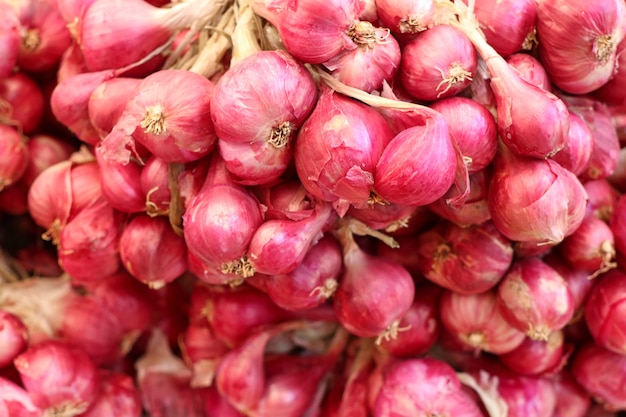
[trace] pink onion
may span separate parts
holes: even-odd
[[[4,311],[0,311],[0,367],[4,367],[11,364],[14,358],[27,348],[29,340],[28,330],[19,317],[11,313]]]
[[[62,55],[71,43],[71,37],[65,22],[58,11],[55,0],[21,0],[13,4],[20,22],[21,47],[18,57],[18,65],[25,70],[36,72],[41,72],[54,69]]]
[[[424,124],[405,129],[395,136],[384,149],[377,164],[374,179],[374,185],[375,193],[385,201],[397,204],[419,206],[432,203],[443,196],[454,183],[457,165],[457,157],[447,124],[443,117],[434,112],[427,116]]]
[[[559,163],[563,168],[567,169],[578,176],[584,173],[589,163],[592,156],[594,145],[594,137],[592,132],[580,116],[570,111],[570,128],[565,142],[565,146],[556,154],[550,158]]]
[[[589,197],[587,208],[588,215],[592,215],[608,223],[609,222],[613,213],[616,202],[619,197],[617,190],[615,190],[608,179],[602,179],[598,180],[592,180],[586,181],[583,185]]]
[[[496,100],[497,120],[499,133],[504,143],[517,154],[539,158],[543,158],[556,154],[564,145],[569,127],[569,116],[565,105],[562,100],[553,94],[538,87],[524,80],[483,38],[476,27],[471,27],[471,23],[478,24],[470,21],[462,23],[460,27],[474,45],[486,64],[491,77],[490,86]]]
[[[594,285],[594,281],[589,278],[589,274],[583,270],[576,268],[566,261],[558,250],[553,250],[542,258],[543,261],[561,275],[566,282],[569,290],[573,298],[574,314],[570,323],[577,321],[583,316],[585,304],[589,294]]]
[[[383,151],[393,136],[391,129],[382,116],[369,106],[345,97],[327,88],[322,91],[315,108],[300,130],[297,137],[294,156],[297,173],[308,192],[318,199],[331,202],[340,216],[343,216],[351,205],[359,208],[366,207],[372,198],[371,191],[374,181],[374,171]]]
[[[585,179],[600,179],[605,178],[612,174],[616,169],[619,158],[619,152],[620,146],[619,139],[611,120],[611,115],[606,105],[602,102],[585,97],[571,96],[563,96],[569,109],[573,112],[578,114],[587,124],[591,131],[593,136],[593,147],[589,161],[584,171],[580,176]]]
[[[400,72],[400,78],[405,89],[410,95],[419,100],[431,101],[440,98],[451,97],[468,87],[477,68],[477,57],[476,52],[467,38],[462,32],[448,25],[437,25],[419,34],[405,45],[402,51],[402,58]],[[449,48],[440,48],[442,44],[449,45]]]
[[[400,330],[399,325],[402,318],[409,310],[413,302],[415,287],[410,273],[400,264],[392,260],[368,254],[359,247],[349,231],[344,231],[345,235],[340,238],[343,248],[344,271],[339,281],[339,285],[335,293],[333,306],[339,322],[351,333],[361,337],[378,337],[379,341],[383,339],[394,339]]]
[[[423,275],[431,281],[443,287],[462,294],[477,294],[487,291],[496,285],[507,271],[513,260],[513,248],[510,241],[501,234],[491,222],[486,222],[479,226],[472,226],[463,228],[447,222],[443,222],[418,236],[418,247],[416,252]]]
[[[323,64],[337,80],[349,86],[360,89],[369,93],[382,88],[384,82],[391,82],[400,66],[401,56],[400,46],[396,40],[389,32],[388,28],[374,28],[370,22],[361,21],[357,24],[360,30],[370,32],[371,40],[364,44],[360,44],[355,48],[344,51],[327,61]]]
[[[309,249],[301,263],[291,273],[270,275],[266,281],[268,296],[280,307],[287,310],[301,310],[315,307],[323,303],[334,294],[343,264],[341,250],[336,240],[330,235],[326,235]]]
[[[596,343],[601,346],[614,352],[624,355],[626,351],[626,333],[624,330],[624,324],[626,320],[626,304],[624,303],[626,292],[626,277],[624,273],[618,270],[614,270],[602,275],[592,289],[585,307],[585,320],[589,329]]]
[[[431,358],[410,359],[393,362],[383,372],[381,385],[375,397],[372,412],[372,417],[389,417],[403,415],[452,415],[461,417],[482,416],[483,414],[478,405],[468,392],[464,390],[452,367],[443,361]]]
[[[30,157],[29,149],[24,138],[19,134],[17,130],[10,126],[0,124],[0,190],[18,181],[25,172],[28,166]]]
[[[255,231],[248,249],[248,257],[251,265],[256,272],[269,275],[286,274],[294,270],[302,261],[311,247],[322,237],[325,230],[335,217],[330,204],[319,203],[310,217],[297,221],[286,219],[265,220]]]
[[[23,133],[29,134],[34,131],[40,124],[42,120],[45,106],[45,101],[43,93],[35,80],[28,75],[22,72],[17,72],[4,78],[0,78],[0,121],[5,124],[12,124],[21,127]]]
[[[393,248],[384,242],[380,240],[376,242],[375,253],[377,255],[397,262],[404,266],[411,274],[415,281],[423,280],[420,261],[416,255],[419,245],[418,234],[413,234],[394,236],[394,238],[400,247]]]
[[[180,346],[184,353],[183,357],[193,371],[193,377],[190,383],[193,387],[203,387],[212,385],[215,372],[221,358],[225,354],[230,350],[216,338],[205,320],[202,322],[190,324],[181,338]]]
[[[626,199],[623,195],[618,198],[614,208],[614,211],[609,224],[613,234],[617,251],[623,255],[626,254]]]
[[[524,333],[509,324],[498,307],[497,297],[495,291],[487,291],[479,294],[465,295],[446,290],[442,295],[439,307],[439,314],[443,325],[449,333],[453,337],[465,347],[474,350],[477,354],[482,351],[498,354],[502,354],[512,351],[524,341]]]
[[[137,214],[124,226],[120,236],[119,247],[122,263],[129,273],[152,288],[157,288],[163,286],[177,278],[187,270],[186,249],[184,238],[175,233],[167,218],[161,217],[150,217],[144,214]]]
[[[136,78],[116,77],[101,82],[93,91],[89,97],[88,106],[88,116],[91,124],[98,134],[100,138],[104,138],[110,133],[122,114],[125,108],[127,103],[132,97],[137,86],[140,84],[141,80]]]
[[[16,415],[20,417],[39,417],[43,416],[43,410],[36,406],[27,391],[19,385],[4,377],[0,377],[0,415],[7,416],[12,415]]]
[[[219,159],[215,159],[203,188],[191,201],[183,216],[184,236],[189,252],[195,256],[203,263],[214,266],[223,273],[234,273],[244,278],[251,276],[252,272],[246,254],[250,243],[256,230],[263,222],[263,215],[258,201],[250,194],[248,190],[231,182],[224,165]],[[214,244],[219,241],[219,245]]]
[[[535,1],[529,0],[520,1],[512,0],[499,1],[495,0],[477,0],[474,10],[487,41],[499,54],[506,57],[523,49],[531,49],[533,45],[535,25],[537,13],[537,5]]]
[[[57,82],[61,82],[69,78],[78,74],[89,72],[84,61],[81,48],[76,42],[72,42],[72,43],[62,56],[57,71]]]
[[[142,410],[140,394],[131,377],[125,374],[107,371],[100,371],[100,390],[97,397],[85,413],[81,414],[82,417],[105,417],[114,415],[118,417],[135,417],[141,415]]]
[[[171,203],[171,192],[169,188],[169,173],[168,164],[156,156],[152,156],[147,160],[140,173],[140,183],[141,191],[144,197],[144,203],[147,214],[151,216],[165,215],[169,213],[169,207]]]
[[[213,88],[213,83],[201,75],[185,70],[161,70],[148,76],[138,85],[134,95],[128,103],[123,114],[112,131],[100,144],[105,158],[126,164],[135,151],[134,140],[138,141],[154,154],[169,162],[190,162],[206,156],[214,147],[217,139],[210,117],[210,107]],[[172,86],[172,90],[163,89],[164,84]]]
[[[445,99],[438,100],[431,104],[431,108],[441,113],[448,124],[450,133],[457,142],[470,174],[478,172],[490,164],[496,154],[498,141],[496,123],[494,117],[484,106],[473,100],[463,97],[453,97]]]
[[[591,400],[590,396],[576,381],[570,371],[561,371],[552,379],[557,397],[557,402],[555,412],[553,417],[586,417],[591,404]]]
[[[571,265],[578,269],[588,272],[591,278],[595,277],[617,266],[614,260],[615,256],[615,250],[614,237],[610,227],[602,220],[593,216],[586,216],[580,226],[558,246],[558,250]]]
[[[578,383],[590,393],[593,398],[604,405],[604,409],[610,411],[623,410],[626,406],[626,381],[624,381],[626,373],[626,356],[605,349],[592,343],[588,343],[578,349],[575,357],[572,363],[572,373]]]
[[[498,301],[505,319],[516,328],[524,332],[533,340],[547,340],[552,332],[562,329],[569,322],[573,315],[573,298],[564,279],[552,268],[538,258],[533,257],[516,260],[497,288]]]
[[[352,49],[362,43],[367,43],[369,33],[362,33],[359,29],[358,17],[362,10],[361,2],[350,0],[332,0],[322,8],[313,0],[302,0],[296,3],[291,3],[284,0],[275,1],[261,0],[253,0],[252,6],[255,13],[266,19],[277,29],[286,50],[297,59],[306,63],[319,64],[327,61],[346,49]],[[303,32],[303,27],[308,29]]]
[[[87,410],[97,397],[99,385],[97,368],[85,352],[64,342],[51,340],[32,346],[14,360],[14,364],[20,374],[21,380],[36,406],[52,414],[57,413],[63,415],[77,415]]]
[[[404,230],[409,228],[409,224],[415,217],[427,212],[424,208],[390,203],[384,205],[380,204],[370,205],[360,209],[352,207],[348,210],[347,215],[361,221],[368,226],[377,230],[383,230],[388,233],[404,232],[411,233],[409,230]],[[428,223],[428,216],[425,215],[424,223]]]
[[[545,244],[558,243],[574,232],[582,222],[585,212],[587,194],[579,180],[569,171],[550,159],[541,160],[532,158],[519,157],[502,147],[496,160],[489,188],[488,205],[493,222],[500,231],[511,240],[524,242]]]
[[[563,332],[558,331],[550,334],[547,341],[524,338],[523,342],[514,349],[499,356],[500,361],[506,366],[513,371],[523,375],[538,375],[553,374],[559,372],[566,362],[572,347],[565,345]]]
[[[515,53],[506,57],[506,61],[513,69],[517,71],[524,80],[546,91],[551,91],[552,87],[550,79],[545,69],[538,59],[527,53]]]
[[[398,333],[396,339],[383,339],[380,344],[380,348],[394,356],[405,357],[414,357],[426,353],[437,341],[440,331],[440,326],[438,315],[438,307],[441,293],[440,289],[434,286],[426,284],[417,286],[415,290],[415,296],[412,305],[400,321],[399,328],[406,329]]]
[[[398,1],[384,0],[375,0],[378,13],[378,17],[384,26],[389,28],[394,34],[402,36],[408,36],[416,34],[429,28],[433,23],[435,12],[434,2],[430,0],[409,1],[403,0]]]
[[[141,189],[140,183],[140,179],[142,168],[138,163],[132,161],[125,165],[113,161],[105,160],[101,153],[101,149],[97,148],[95,152],[101,174],[101,181],[102,193],[112,207],[125,213],[143,212],[146,207],[146,198]]]
[[[70,222],[69,220],[60,233],[58,246],[59,262],[62,268],[73,278],[79,282],[91,282],[103,279],[116,272],[120,265],[119,252],[119,238],[121,230],[122,219],[105,200],[100,200],[80,211]]]
[[[3,79],[11,74],[16,64],[20,47],[19,20],[15,11],[9,3],[2,3],[0,6],[0,14],[3,18],[0,21],[0,55],[3,56],[3,60],[0,64],[0,79]]]
[[[626,105],[626,100],[624,97],[624,86],[626,82],[626,56],[624,53],[626,47],[626,43],[622,41],[617,45],[616,60],[616,66],[611,78],[597,90],[592,93],[594,97],[611,106],[619,106]]]
[[[459,191],[452,187],[444,196],[428,206],[428,209],[435,213],[439,216],[452,222],[462,227],[474,225],[479,225],[491,219],[491,215],[489,211],[487,198],[488,192],[488,186],[491,176],[491,168],[485,169],[469,175],[469,192],[464,201],[461,205],[448,204],[459,196]]]
[[[592,4],[582,0],[572,1],[548,1],[540,0],[537,6],[537,28],[540,58],[552,80],[560,89],[573,94],[583,94],[591,92],[606,83],[611,77],[615,68],[617,47],[626,34],[624,23],[626,19],[626,5],[620,0],[613,0],[600,4]]]
[[[87,66],[92,71],[100,71],[105,69],[118,68],[137,62],[165,43],[173,34],[176,30],[185,28],[202,16],[216,13],[219,9],[219,4],[196,1],[188,1],[182,2],[170,8],[159,8],[138,0],[131,1],[121,0],[111,1],[97,0],[86,9],[79,24],[80,42]],[[119,33],[126,33],[123,39],[119,39]]]
[[[22,183],[30,186],[38,175],[47,168],[61,161],[69,159],[74,149],[70,142],[58,137],[46,134],[38,134],[30,137],[27,144],[29,150],[30,158],[29,163],[21,179]]]

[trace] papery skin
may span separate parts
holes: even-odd
[[[454,183],[457,164],[457,159],[446,122],[444,118],[433,113],[426,120],[424,124],[408,128],[397,134],[385,148],[377,163],[374,178],[374,190],[383,199],[392,203],[405,205],[418,206],[429,204],[442,197]]]
[[[572,362],[572,373],[580,385],[591,394],[592,397],[602,403],[606,411],[617,411],[626,409],[626,356],[608,350],[593,343],[588,343],[579,348]]]
[[[615,68],[617,45],[623,40],[626,33],[626,6],[621,0],[613,0],[600,3],[589,3],[584,0],[566,1],[562,0],[556,1],[540,0],[538,4],[537,15],[537,31],[539,40],[539,55],[553,82],[561,89],[572,94],[585,94],[599,88],[609,80]]]
[[[547,340],[551,332],[565,327],[573,316],[573,298],[564,279],[553,269],[537,257],[516,260],[501,282],[497,290],[498,300],[503,316],[511,325],[524,332],[533,340]]]
[[[287,0],[253,0],[252,5],[254,12],[266,19],[277,28],[283,43],[288,52],[297,59],[306,63],[320,64],[335,56],[345,49],[351,49],[356,46],[348,36],[348,31],[353,24],[357,22],[362,9],[361,1],[354,0],[333,0],[321,8],[315,0],[302,0],[295,2]],[[308,30],[302,30],[303,26]]]
[[[101,139],[105,138],[111,131],[119,119],[123,112],[127,103],[132,97],[137,86],[141,83],[141,79],[123,77],[119,76],[114,78],[103,81],[99,86],[94,89],[89,98],[88,103],[88,117],[93,127]]]
[[[452,97],[468,87],[477,68],[477,54],[471,43],[462,32],[448,25],[438,25],[419,34],[403,47],[399,75],[405,89],[414,98],[424,101],[432,101],[439,98]],[[437,47],[444,44],[450,46],[446,48]]]
[[[619,354],[626,355],[626,275],[618,270],[613,270],[598,277],[598,281],[591,290],[585,306],[585,321],[596,343],[600,346]]]
[[[513,248],[511,242],[501,234],[491,222],[486,222],[479,226],[472,226],[463,228],[447,222],[443,222],[433,228],[421,234],[416,238],[419,243],[416,255],[422,272],[426,278],[441,286],[462,294],[479,294],[492,288],[497,284],[507,271],[513,260]]]
[[[286,147],[277,148],[273,145],[267,142],[256,141],[251,143],[228,142],[220,140],[218,143],[219,152],[227,168],[233,175],[233,181],[239,184],[248,186],[259,185],[266,185],[276,182],[289,169],[293,156],[293,146],[288,144]]]
[[[506,57],[524,48],[526,39],[531,33],[535,26],[537,11],[537,6],[536,1],[532,0],[480,0],[476,2],[475,11],[476,16],[481,23],[481,27],[489,44],[501,55]]]
[[[426,358],[422,359],[409,359],[396,362],[388,366],[383,372],[383,377],[380,388],[374,400],[372,412],[373,417],[388,417],[422,415],[446,415],[462,417],[474,417],[483,416],[482,412],[472,397],[463,389],[452,367],[446,363],[436,359]]]
[[[519,346],[523,341],[525,337],[524,333],[511,325],[505,320],[498,306],[496,294],[494,291],[487,291],[480,294],[464,295],[450,291],[445,291],[441,298],[439,307],[440,317],[443,325],[453,337],[463,345],[477,352],[483,351],[498,354],[503,354],[511,351]]]
[[[488,205],[494,225],[506,236],[513,241],[556,244],[572,233],[581,224],[584,217],[587,198],[587,194],[579,180],[571,173],[550,159],[541,160],[533,158],[517,157],[503,149],[496,159],[488,193]]]
[[[315,108],[300,130],[297,137],[294,156],[297,173],[307,191],[317,198],[332,203],[339,215],[343,216],[351,205],[360,208],[368,206],[376,165],[383,151],[393,136],[391,129],[383,117],[371,107],[336,93],[329,89],[323,90]]]

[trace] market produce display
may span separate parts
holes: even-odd
[[[626,6],[625,0],[131,0],[0,0],[0,417],[616,417],[626,413]]]

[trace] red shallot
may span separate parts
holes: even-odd
[[[407,37],[414,35],[431,27],[434,23],[435,11],[434,2],[431,0],[421,0],[417,1],[405,0],[376,0],[375,2],[379,18],[385,27],[388,27],[394,34]]]

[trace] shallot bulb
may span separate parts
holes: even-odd
[[[138,214],[125,224],[120,236],[119,246],[122,263],[128,272],[139,280],[154,288],[158,288],[172,281],[184,273],[187,269],[187,250],[184,239],[175,232],[166,217],[150,217],[144,214]]]
[[[50,340],[32,346],[14,360],[14,364],[20,375],[23,384],[33,400],[34,404],[52,415],[56,413],[60,415],[77,415],[87,410],[97,397],[99,385],[99,376],[96,366],[84,351],[65,342]]]
[[[489,188],[488,205],[493,222],[502,233],[511,240],[536,244],[556,244],[575,231],[582,222],[585,214],[587,194],[582,184],[572,173],[550,159],[543,160],[516,156],[502,146],[501,151],[495,161],[494,169]]]
[[[262,51],[249,56],[229,69],[216,83],[211,108],[211,116],[217,136],[219,149],[229,171],[248,185],[257,185],[274,181],[286,170],[291,160],[293,149],[292,141],[295,137],[297,131],[314,108],[317,97],[317,89],[311,76],[304,66],[288,54],[281,51]],[[241,153],[251,152],[258,154],[257,148],[263,150],[263,160],[268,159],[269,170],[274,160],[278,162],[270,174],[263,170],[259,171],[253,159],[249,162],[241,159]]]
[[[217,139],[211,119],[210,112],[213,83],[201,75],[185,70],[161,70],[150,75],[142,80],[111,133],[100,144],[104,157],[117,162],[127,163],[136,151],[134,144],[135,140],[144,145],[150,152],[168,162],[188,162],[197,160],[207,155],[215,146]],[[164,84],[171,86],[171,90],[163,88]]]
[[[297,173],[307,191],[320,200],[332,202],[335,209],[340,216],[344,216],[351,205],[361,209],[376,199],[372,195],[376,165],[384,149],[393,137],[391,129],[383,117],[371,107],[326,88],[322,92],[315,108],[298,133],[294,156]]]
[[[0,124],[0,191],[6,187],[18,181],[25,172],[28,166],[30,157],[29,149],[24,138],[19,134],[17,130],[10,126]]]
[[[70,142],[60,138],[46,134],[38,134],[30,137],[27,144],[29,150],[30,158],[29,163],[20,181],[30,187],[38,175],[50,166],[69,159],[74,149]]]
[[[0,79],[3,79],[11,74],[16,64],[20,47],[19,20],[15,11],[10,4],[4,2],[0,4],[0,16],[2,16],[0,23],[0,55],[4,57],[0,65]]]
[[[29,336],[27,328],[19,317],[6,311],[0,310],[0,368],[10,365],[17,356],[27,348],[29,341]]]
[[[567,237],[559,244],[558,249],[565,259],[574,267],[589,273],[589,278],[593,278],[617,266],[614,259],[616,254],[615,248],[614,237],[611,228],[602,220],[593,216],[586,216],[582,223],[571,235]]]
[[[601,346],[612,351],[623,355],[626,354],[626,333],[624,330],[624,324],[626,321],[626,310],[624,307],[624,297],[626,294],[626,275],[620,271],[614,270],[604,274],[598,278],[599,282],[594,285],[585,306],[585,320],[590,331],[596,343]]]
[[[306,63],[319,64],[327,61],[347,49],[352,49],[361,43],[367,42],[369,33],[362,33],[359,29],[359,23],[358,18],[363,8],[359,1],[347,0],[333,0],[321,8],[315,0],[302,0],[295,3],[284,0],[275,1],[261,0],[255,0],[251,3],[255,13],[266,19],[277,29],[286,50],[297,59]],[[303,26],[309,30],[303,31]]]
[[[256,272],[271,275],[286,274],[294,270],[303,260],[311,247],[323,236],[323,232],[335,217],[331,205],[327,203],[319,203],[312,214],[307,218],[296,221],[284,219],[267,220],[258,227],[251,240],[248,251],[248,257],[251,265]]]
[[[505,58],[506,62],[515,70],[517,71],[524,80],[546,91],[551,91],[552,87],[550,79],[545,69],[537,58],[534,58],[531,54],[525,53],[515,53]]]
[[[570,128],[563,148],[556,154],[550,157],[564,168],[578,176],[584,173],[592,156],[594,145],[594,137],[592,132],[582,118],[575,113],[570,111]]]
[[[467,417],[473,417],[484,416],[475,400],[462,386],[452,367],[443,361],[431,358],[408,359],[390,363],[383,371],[382,380],[373,400],[372,417],[389,417],[401,415],[433,415]],[[424,387],[430,387],[426,391]]]
[[[497,291],[499,304],[504,318],[514,327],[524,332],[533,340],[548,340],[551,333],[565,327],[573,316],[573,298],[565,281],[556,271],[538,258],[530,257],[516,260],[499,285]]]
[[[24,388],[8,379],[0,376],[0,415],[6,416],[15,415],[22,417],[41,417],[43,414],[43,410],[36,406],[28,392]]]
[[[79,45],[75,42],[72,43],[62,56],[57,71],[57,82],[61,82],[71,77],[81,73],[85,73],[89,71],[85,64],[83,55]]]
[[[539,39],[539,50],[540,58],[554,83],[561,89],[572,94],[583,94],[588,93],[602,86],[612,77],[616,64],[617,46],[626,34],[626,6],[622,0],[612,0],[601,3],[589,3],[583,0],[569,1],[548,1],[542,0],[537,2],[537,32]]]
[[[207,2],[190,0],[178,3],[170,8],[160,8],[139,0],[117,0],[113,1],[97,0],[88,6],[79,22],[78,30],[81,46],[87,66],[91,71],[100,71],[105,69],[120,68],[139,61],[167,42],[175,31],[189,26],[202,16],[214,15],[220,10],[221,2]],[[121,40],[119,36],[121,32],[127,34]]]
[[[566,282],[571,294],[573,298],[574,315],[569,323],[577,322],[584,314],[584,310],[586,301],[591,290],[595,284],[594,280],[590,279],[589,274],[583,270],[576,268],[566,261],[558,250],[552,250],[541,259],[549,266],[552,267],[555,271],[561,275]]]
[[[455,340],[465,347],[472,349],[477,353],[483,351],[498,354],[503,354],[511,351],[520,345],[525,337],[523,332],[512,326],[507,322],[499,308],[496,293],[492,291],[487,291],[479,294],[465,295],[446,290],[440,300],[439,313],[443,326]]]
[[[612,216],[611,216],[609,224],[614,236],[616,250],[622,255],[626,255],[626,197],[623,195],[617,199]]]
[[[46,104],[43,92],[34,79],[28,75],[22,72],[17,72],[4,78],[0,79],[0,122],[20,127],[23,133],[30,134],[39,126],[42,120]]]
[[[287,310],[302,310],[315,307],[325,302],[332,297],[338,286],[337,282],[343,266],[341,249],[338,243],[331,235],[327,234],[308,250],[301,263],[290,273],[270,275],[266,280],[267,294],[278,306]]]
[[[468,87],[477,68],[477,57],[476,52],[471,43],[462,32],[448,25],[438,25],[419,34],[405,45],[402,52],[402,58],[400,72],[400,78],[405,89],[410,95],[419,100],[430,101],[440,98],[451,97]],[[450,46],[445,48],[439,47],[444,44]]]
[[[216,266],[217,270],[225,274],[234,273],[245,279],[254,273],[247,258],[247,250],[256,230],[263,222],[263,213],[260,204],[247,189],[232,183],[222,161],[215,159],[203,188],[190,202],[183,216],[184,237],[189,253],[194,255],[203,263]]]
[[[427,112],[424,123],[403,130],[394,137],[384,149],[376,166],[376,171],[374,175],[374,192],[378,199],[397,204],[415,206],[427,205],[442,197],[454,183],[457,169],[457,154],[445,118],[436,112]]]
[[[127,103],[132,97],[137,86],[141,83],[141,79],[121,77],[115,77],[101,82],[93,91],[89,97],[87,108],[89,121],[101,139],[104,139],[111,131],[123,113]]]
[[[592,343],[588,343],[578,349],[572,363],[572,373],[576,380],[594,399],[603,404],[605,410],[609,411],[626,410],[626,383],[625,379],[626,371],[626,356],[611,351]]]
[[[97,397],[85,413],[81,414],[82,417],[105,417],[109,416],[124,417],[135,417],[141,415],[142,411],[141,396],[131,376],[121,373],[101,370],[99,375],[100,383],[100,389]]]
[[[601,87],[592,93],[593,96],[598,99],[611,106],[621,106],[626,105],[626,98],[624,92],[624,88],[626,81],[626,55],[625,53],[626,43],[621,41],[617,46],[617,54],[616,67],[612,77]]]
[[[498,144],[496,120],[486,107],[471,99],[463,97],[452,97],[446,99],[438,100],[431,104],[431,108],[441,113],[448,124],[450,133],[457,143],[459,147],[470,174],[480,171],[489,165],[495,156]]]
[[[523,49],[531,49],[533,45],[535,25],[537,14],[537,3],[533,0],[478,0],[475,4],[474,10],[487,41],[499,54],[506,57]]]
[[[471,41],[484,61],[490,74],[490,86],[496,100],[497,122],[500,136],[505,144],[517,154],[539,158],[545,158],[555,154],[563,148],[569,127],[569,115],[566,107],[562,100],[553,94],[526,81],[487,43],[480,33],[477,22],[463,17],[459,27]]]
[[[382,88],[384,82],[391,82],[397,71],[401,60],[401,52],[399,44],[386,28],[374,28],[371,23],[362,21],[357,24],[371,32],[372,40],[362,44],[357,44],[356,48],[347,50],[324,62],[324,67],[331,71],[332,76],[341,82],[349,86],[360,89],[369,93]]]
[[[523,375],[535,375],[554,374],[560,371],[567,361],[568,356],[571,352],[571,347],[565,346],[565,338],[562,331],[552,332],[546,341],[534,340],[526,337],[521,344],[511,351],[499,355],[500,361],[511,370]]]
[[[419,260],[420,268],[424,276],[434,283],[461,294],[477,294],[487,291],[496,285],[507,271],[513,260],[513,248],[511,242],[500,233],[492,222],[486,222],[479,226],[472,226],[463,228],[448,222],[443,222],[418,236],[418,246],[416,254]]]
[[[591,180],[587,181],[583,184],[589,198],[587,206],[588,215],[594,216],[608,223],[610,222],[617,200],[620,195],[617,190],[613,187],[608,179],[602,179],[600,180]]]
[[[166,215],[169,213],[169,207],[171,203],[171,192],[169,188],[169,173],[168,164],[164,161],[156,156],[152,156],[146,161],[145,165],[141,168],[140,177],[140,183],[141,191],[145,201],[144,202],[146,213],[151,216]]]
[[[105,160],[99,147],[95,152],[98,163],[101,173],[101,181],[102,193],[109,203],[113,207],[117,210],[127,213],[143,212],[146,208],[146,198],[141,188],[140,179],[142,168],[138,163],[131,161],[125,165],[109,160]]]
[[[383,339],[380,344],[379,347],[392,355],[400,357],[413,357],[424,354],[436,343],[439,336],[441,326],[439,321],[438,314],[441,292],[438,287],[426,284],[417,286],[415,290],[415,296],[412,305],[400,321],[399,326],[403,331],[399,332],[395,339]]]
[[[570,371],[562,371],[553,376],[553,382],[557,398],[556,408],[553,417],[592,417],[586,413],[591,405],[591,398],[588,392],[578,384]]]
[[[385,339],[394,339],[398,332],[402,330],[399,326],[402,318],[409,310],[413,301],[415,290],[415,285],[409,272],[400,264],[392,260],[368,254],[357,245],[349,231],[344,231],[345,235],[341,238],[343,249],[344,270],[339,281],[339,285],[335,293],[333,306],[338,320],[351,333],[361,337],[377,337],[379,342]]]
[[[388,27],[394,34],[402,36],[409,36],[414,35],[429,28],[434,23],[435,11],[434,1],[430,0],[421,0],[417,1],[407,0],[376,0],[375,2],[379,18],[385,27]]]
[[[21,43],[18,58],[18,64],[20,68],[34,72],[41,72],[53,69],[57,65],[66,49],[70,46],[71,36],[54,0],[26,0],[17,2],[8,2],[13,5],[20,22]]]

